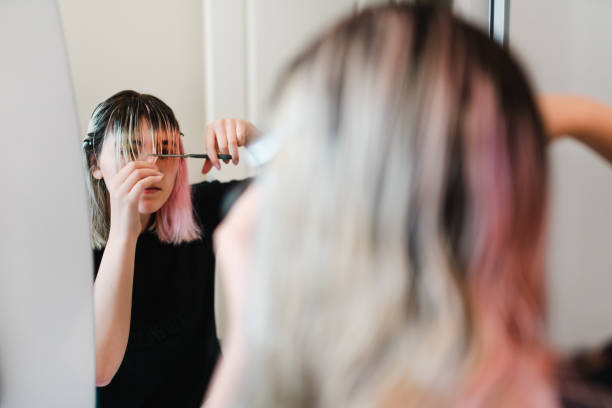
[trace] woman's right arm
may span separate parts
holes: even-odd
[[[539,106],[552,141],[567,134],[587,145],[612,164],[612,107],[587,98],[569,95],[546,94],[539,97]]]
[[[110,195],[111,213],[110,232],[94,285],[94,306],[96,365],[96,386],[104,386],[111,382],[123,359],[129,335],[131,312],[135,253],[137,240],[142,228],[138,206],[139,199],[145,188],[161,180],[162,176],[155,166],[146,162],[131,162],[123,168],[106,183]]]

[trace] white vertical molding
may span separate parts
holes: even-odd
[[[204,0],[203,10],[204,54],[205,80],[204,88],[205,96],[205,111],[206,123],[223,118],[248,118],[247,111],[247,76],[245,4],[244,0]],[[246,164],[246,160],[241,160],[237,167],[230,164],[222,164],[222,171],[212,170],[209,177],[224,180],[243,178],[250,174],[251,170]]]
[[[257,6],[257,0],[243,0],[245,12],[245,32],[246,54],[246,63],[245,67],[246,71],[246,106],[247,118],[260,126],[261,121],[256,110],[258,103],[256,96],[257,92],[255,86],[257,83],[258,65],[256,59],[256,27],[256,16],[255,9]]]
[[[206,31],[207,29],[206,18],[207,12],[206,8],[207,4],[207,0],[201,0],[201,42],[202,50],[201,48],[202,68],[202,85],[201,89],[203,101],[204,101],[203,105],[204,111],[203,110],[204,120],[207,120],[208,116],[208,105],[209,103],[207,99],[208,70],[207,63],[208,59],[207,50],[207,44],[208,36]]]
[[[491,37],[504,46],[508,44],[509,18],[509,4],[510,0],[491,0],[490,5],[490,11],[489,30]]]
[[[206,117],[207,122],[223,117],[246,117],[245,94],[246,85],[245,74],[246,65],[245,30],[245,17],[243,0],[204,0],[204,26]]]
[[[246,81],[247,76],[246,61],[246,32],[244,0],[203,0],[203,13],[202,20],[203,28],[204,87],[205,113],[206,123],[223,118],[247,118],[246,92],[248,87]],[[206,178],[213,179],[227,180],[244,178],[253,173],[244,159],[244,149],[240,149],[241,160],[237,167],[230,164],[222,164],[221,170],[212,169]],[[219,339],[223,340],[225,332],[226,309],[221,284],[220,273],[216,271],[215,288],[215,315]]]

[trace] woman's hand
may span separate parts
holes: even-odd
[[[555,95],[550,94],[538,96],[538,103],[550,140],[555,140],[564,135],[568,135],[588,146],[612,164],[612,107],[588,98],[570,95]]]
[[[160,172],[155,164],[143,161],[133,161],[124,166],[121,170],[107,180],[106,185],[110,196],[111,214],[109,238],[117,234],[123,238],[132,239],[137,239],[141,232],[143,227],[141,223],[138,207],[140,198],[145,189],[156,183],[160,182],[164,174]]]
[[[537,100],[549,141],[555,140],[565,135],[571,134],[575,132],[583,119],[582,117],[585,113],[583,108],[586,101],[580,98],[566,95],[544,94],[538,96]]]
[[[206,129],[205,141],[207,152],[209,159],[205,160],[202,169],[203,174],[208,173],[213,166],[220,170],[220,163],[217,154],[231,155],[234,166],[239,163],[239,157],[238,148],[249,144],[259,136],[259,130],[250,122],[237,119],[220,119],[209,124]],[[226,164],[230,160],[224,160]]]

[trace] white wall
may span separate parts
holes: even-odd
[[[204,107],[202,8],[201,0],[168,1],[164,0],[104,0],[58,0],[65,34],[78,109],[81,134],[85,133],[90,115],[97,104],[120,90],[130,89],[155,95],[167,103],[174,111],[185,135],[184,143],[187,151],[199,152],[204,150],[203,138],[206,121]],[[202,161],[189,161],[189,168],[192,181],[198,181],[203,178],[199,173]]]
[[[77,120],[60,22],[55,3],[45,0],[5,0],[0,3],[0,118],[2,124],[0,172],[1,195],[0,212],[0,408],[62,407],[86,408],[94,406],[94,349],[92,311],[92,262],[87,221],[85,184],[79,152],[80,147]]]
[[[612,297],[610,293],[612,286],[612,211],[612,167],[582,146],[569,140],[553,146],[551,153],[553,164],[553,180],[549,274],[550,279],[551,335],[555,343],[564,348],[599,343],[612,337]],[[538,90],[582,93],[612,104],[612,53],[609,18],[612,14],[612,3],[608,0],[512,0],[510,12],[510,44],[524,60]]]

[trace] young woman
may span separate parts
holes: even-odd
[[[215,236],[230,304],[230,337],[208,401],[210,406],[291,407],[611,407],[612,367],[609,350],[578,366],[564,364],[546,340],[546,281],[544,271],[548,188],[547,131],[527,80],[514,58],[487,37],[441,8],[403,5],[371,8],[336,25],[296,59],[279,85],[273,134],[283,135],[281,148],[258,185],[242,197]],[[556,97],[540,100],[550,130],[556,133],[573,132],[604,156],[612,159],[612,111],[583,100],[584,109],[575,109],[576,99]]]
[[[192,186],[188,184],[186,159],[152,156],[156,154],[184,154],[179,125],[171,109],[157,97],[124,90],[100,103],[93,112],[83,150],[87,168],[92,239],[95,265],[94,295],[96,367],[99,406],[104,407],[195,407],[200,405],[219,352],[214,313],[214,259],[210,235],[221,219],[220,206],[223,195],[237,183],[204,182]],[[203,164],[203,173],[220,166],[216,153],[231,154],[234,164],[239,163],[238,147],[248,145],[258,134],[252,123],[238,120],[220,120],[207,127],[206,144],[210,158]]]

